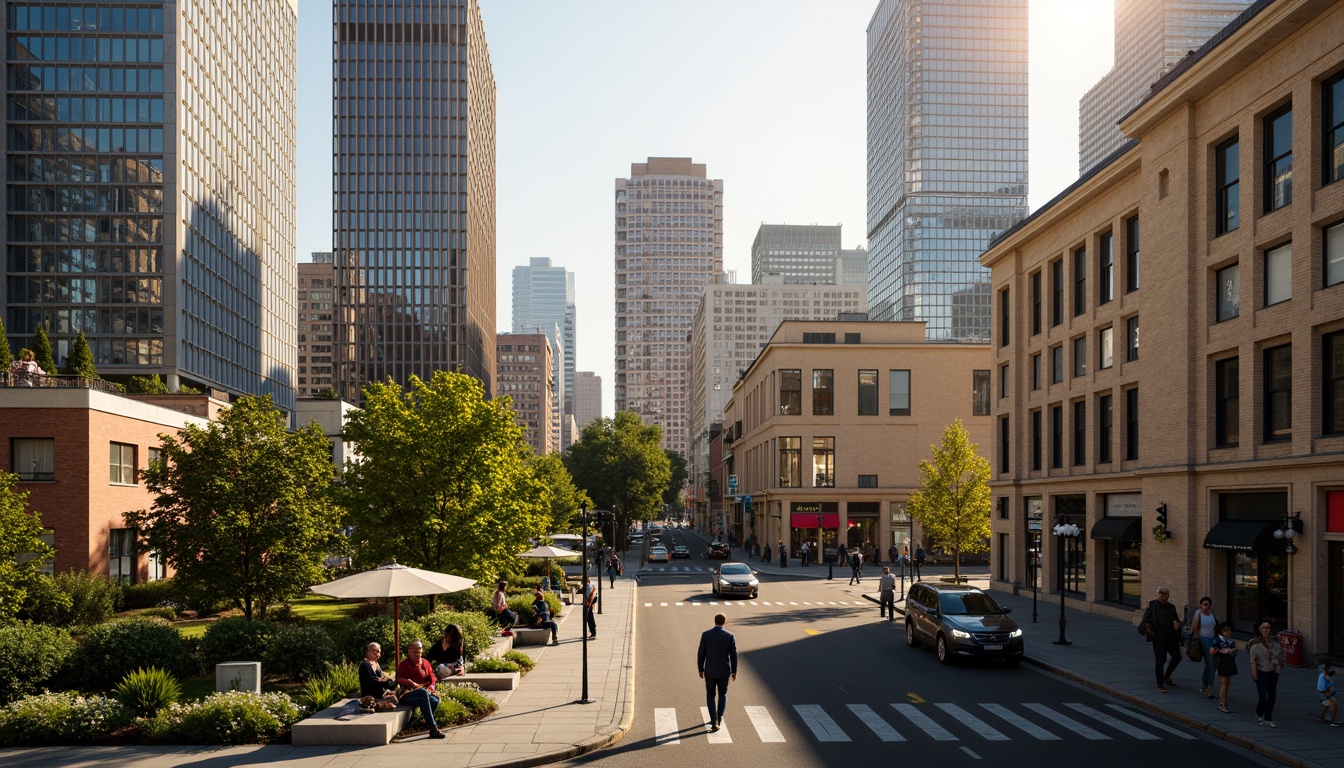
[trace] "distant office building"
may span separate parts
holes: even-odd
[[[764,283],[769,276],[779,276],[785,284],[832,284],[836,282],[837,263],[841,249],[841,226],[795,225],[761,224],[751,249],[752,283]]]
[[[559,266],[552,266],[549,258],[531,258],[528,265],[515,267],[513,271],[513,284],[512,333],[525,333],[543,331],[551,340],[554,356],[556,389],[554,396],[557,406],[557,419],[572,411],[571,397],[575,368],[576,311],[575,298],[574,274]],[[561,446],[562,451],[569,444],[558,422],[556,433],[562,435]]]
[[[497,397],[511,397],[516,421],[525,428],[527,442],[538,456],[556,451],[560,437],[555,433],[553,416],[555,412],[552,351],[546,334],[534,333],[530,334],[501,334],[497,335],[498,388]]]
[[[1027,214],[1027,0],[881,0],[867,30],[868,82],[868,294],[874,320],[925,321],[928,339],[946,341],[988,340],[990,320],[989,276],[977,259],[992,238]]]
[[[663,447],[686,455],[689,447],[688,409],[689,395],[689,334],[702,289],[722,274],[722,180],[708,179],[705,165],[693,163],[690,158],[650,158],[644,163],[632,163],[630,177],[615,180],[615,234],[616,410],[635,410],[645,423],[663,427]]]
[[[575,428],[581,432],[584,427],[595,419],[602,418],[602,379],[593,372],[581,371],[575,373],[575,387],[573,393]]]
[[[1112,69],[1079,100],[1079,174],[1083,174],[1120,148],[1125,139],[1116,123],[1150,93],[1150,87],[1169,69],[1203,44],[1249,6],[1252,0],[1115,0],[1114,45],[1114,63]]]
[[[863,247],[855,249],[842,249],[837,260],[835,285],[857,285],[865,287],[865,297],[868,280],[868,266],[869,252]]]
[[[312,262],[298,263],[298,328],[297,339],[298,357],[296,390],[300,398],[312,397],[320,391],[334,388],[332,351],[333,339],[333,291],[334,269],[332,252],[312,252]]]
[[[496,275],[495,248],[495,143],[496,91],[478,0],[335,0],[333,14],[333,120],[336,306],[335,360],[338,393],[351,402],[362,402],[362,385],[390,378],[403,386],[412,374],[426,380],[437,370],[459,371],[481,379],[487,394],[495,392]]]
[[[58,363],[81,332],[85,334],[101,375],[113,379],[159,374],[174,390],[181,384],[237,394],[269,394],[287,412],[294,408],[295,322],[295,142],[297,11],[294,0],[262,0],[244,3],[56,2],[5,2],[8,53],[6,99],[7,108],[6,293],[0,297],[12,349],[28,346],[39,327],[50,335]]]

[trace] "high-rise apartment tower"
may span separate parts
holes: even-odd
[[[332,352],[333,330],[334,265],[332,252],[311,252],[312,261],[299,263],[297,291],[298,319],[297,349],[298,355],[296,392],[299,397],[312,397],[323,390],[334,389]]]
[[[572,413],[572,391],[575,368],[576,313],[574,275],[562,267],[552,266],[550,258],[534,257],[525,265],[516,266],[513,271],[513,286],[512,333],[542,332],[547,334],[553,349],[556,415],[555,433],[561,437],[560,450],[568,447],[567,435],[561,424],[564,413]]]
[[[630,177],[615,180],[615,242],[616,410],[635,410],[645,423],[662,426],[664,447],[688,455],[689,335],[703,287],[722,275],[722,180],[708,179],[705,165],[695,163],[689,158],[650,158],[644,163],[632,163]]]
[[[841,249],[841,226],[763,224],[759,228],[751,249],[752,283],[764,283],[768,277],[777,276],[786,284],[832,284],[836,282],[837,262]]]
[[[1027,0],[881,0],[867,29],[869,301],[873,320],[925,321],[929,340],[988,340],[991,306],[987,272],[977,261],[991,238],[1027,214]]]
[[[495,87],[478,0],[335,0],[333,14],[334,244],[337,306],[335,345],[338,392],[350,402],[360,402],[362,384],[389,379],[404,385],[412,373],[426,380],[437,370],[454,370],[478,377],[489,394],[495,391]]]
[[[580,431],[588,424],[594,420],[602,417],[602,379],[593,372],[585,371],[578,371],[575,375],[575,384],[572,398],[574,406],[574,413],[575,427]]]
[[[544,455],[555,451],[561,439],[553,432],[561,423],[554,417],[559,405],[553,398],[554,386],[554,368],[549,337],[544,333],[497,334],[497,397],[511,397],[515,421],[525,429],[525,439],[536,455]]]

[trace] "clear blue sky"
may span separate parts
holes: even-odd
[[[577,369],[596,371],[604,381],[604,415],[613,415],[613,181],[648,156],[691,156],[724,182],[725,267],[748,282],[750,245],[760,223],[843,224],[845,248],[866,244],[866,27],[878,2],[870,0],[480,0],[497,88],[497,321],[500,332],[510,330],[512,268],[540,255],[576,273],[578,292]],[[1113,0],[1030,0],[1030,205],[1035,210],[1077,177],[1077,99],[1111,66]],[[329,0],[299,0],[298,249],[301,258],[331,247],[331,6]]]

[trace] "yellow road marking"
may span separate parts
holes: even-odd
[[[907,693],[907,698],[913,703],[926,703],[926,700],[914,693]]]
[[[805,633],[813,636],[823,634],[823,631],[811,629],[805,629]]]

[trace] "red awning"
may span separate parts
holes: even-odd
[[[813,513],[791,513],[791,527],[798,528],[816,528],[817,520],[817,515]],[[823,528],[838,528],[839,524],[839,517],[838,513],[821,513]]]

